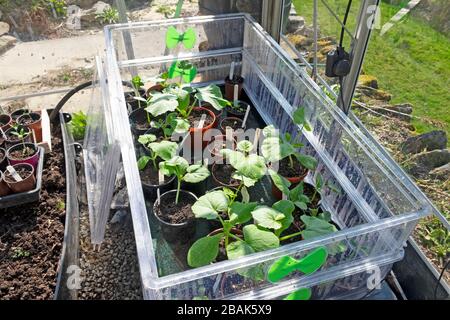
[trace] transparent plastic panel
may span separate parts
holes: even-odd
[[[83,148],[89,215],[91,243],[97,246],[103,242],[107,220],[109,216],[111,200],[114,190],[115,178],[119,167],[120,155],[118,143],[114,139],[112,132],[111,111],[109,107],[109,100],[103,98],[108,96],[108,90],[101,60],[97,57],[97,71],[93,81],[94,85],[92,90],[91,103],[87,115],[87,121],[85,137]]]
[[[106,31],[108,71],[109,99],[115,110],[112,114],[114,128],[120,142],[129,195],[145,297],[160,299],[190,299],[203,296],[213,299],[230,298],[253,295],[277,288],[283,292],[289,293],[293,286],[309,279],[310,287],[360,272],[368,265],[383,265],[401,259],[403,244],[420,218],[431,213],[428,202],[415,186],[405,183],[405,176],[395,163],[385,158],[376,145],[343,114],[336,107],[314,83],[249,16],[224,16],[181,19],[161,22],[111,26]],[[245,79],[244,90],[266,123],[273,123],[285,132],[295,132],[299,129],[292,123],[291,114],[300,105],[305,106],[313,131],[304,133],[305,151],[320,160],[318,170],[326,180],[337,186],[340,192],[336,193],[326,189],[323,193],[324,207],[332,213],[333,221],[341,228],[338,232],[308,240],[298,241],[276,249],[246,256],[234,261],[229,260],[194,269],[187,269],[161,240],[156,226],[151,218],[151,203],[146,203],[136,162],[136,152],[127,116],[128,112],[124,97],[122,81],[128,81],[135,71],[142,75],[154,76],[173,62],[175,55],[164,55],[159,48],[154,56],[149,49],[135,60],[123,60],[124,44],[120,42],[128,32],[148,28],[148,32],[153,32],[157,24],[161,29],[159,36],[163,38],[168,25],[174,25],[181,30],[187,26],[195,26],[197,34],[202,32],[203,24],[210,25],[213,20],[220,35],[225,25],[235,20],[245,22],[242,43],[232,43],[231,48],[224,44],[223,49],[204,52],[177,52],[179,58],[187,59],[205,68],[194,81],[200,85],[206,82],[223,82],[228,63],[237,56]],[[267,271],[274,262],[286,256],[299,259],[319,248],[325,248],[329,254],[325,265],[313,275],[307,276],[295,272],[275,284],[268,280]],[[179,264],[178,268],[164,269],[164,264]],[[258,274],[250,276],[248,272]]]

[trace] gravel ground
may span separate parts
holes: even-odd
[[[83,278],[82,287],[78,294],[79,300],[96,300],[100,299],[113,300],[138,300],[142,299],[142,292],[141,288],[139,270],[134,238],[134,234],[130,214],[126,213],[119,222],[108,224],[105,236],[105,241],[101,246],[100,251],[94,251],[89,236],[89,223],[86,211],[82,217],[80,223],[80,266],[83,271],[82,276]]]

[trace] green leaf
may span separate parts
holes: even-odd
[[[272,125],[268,125],[262,130],[264,138],[276,137],[274,138],[279,138],[279,130],[275,128],[276,127]]]
[[[190,124],[188,120],[181,118],[177,118],[173,120],[172,124],[171,124],[174,129],[174,132],[179,133],[184,133],[188,131],[190,127]]]
[[[293,292],[284,298],[283,300],[308,300],[311,298],[312,294],[311,289],[307,288],[302,288],[298,290]]]
[[[316,217],[306,216],[308,215],[303,215],[299,218],[305,223],[306,227],[302,234],[302,235],[305,240],[324,235],[336,232],[337,230],[335,226],[331,224],[326,221]]]
[[[244,203],[248,203],[250,200],[250,196],[246,186],[245,185],[241,188],[242,202]]]
[[[281,141],[279,137],[268,137],[263,140],[261,147],[261,152],[264,158],[269,162],[273,163],[281,160],[287,157],[296,153],[294,146],[287,142]]]
[[[234,174],[233,172],[232,178],[238,180],[243,181],[245,187],[251,187],[255,185],[257,181],[257,180],[249,178],[245,176],[239,172],[235,172]]]
[[[222,97],[222,94],[220,88],[216,85],[210,85],[205,87],[197,88],[197,93],[195,94],[195,98],[200,101],[208,103],[215,109],[217,110],[221,110],[226,106],[230,104],[227,100]]]
[[[291,185],[291,183],[285,178],[279,175],[278,173],[271,169],[268,170],[268,171],[271,178],[274,184],[283,194],[288,195],[289,195],[290,191],[289,188]]]
[[[281,221],[285,218],[284,214],[270,207],[262,205],[264,206],[258,206],[253,212],[252,210],[252,215],[256,224],[264,228],[275,229],[275,230],[280,229],[282,225]]]
[[[211,220],[218,219],[219,213],[226,212],[228,208],[228,198],[223,191],[213,191],[207,193],[199,198],[192,207],[192,211],[197,218],[202,218]]]
[[[296,111],[293,114],[293,120],[295,124],[300,125],[304,124],[305,122],[305,108],[303,107],[298,107]]]
[[[169,176],[171,176],[176,175],[177,177],[181,176],[181,177],[185,174],[187,169],[189,166],[188,161],[183,158],[179,156],[176,156],[166,161],[160,162],[159,166],[164,175]]]
[[[237,150],[244,152],[245,152],[249,153],[253,148],[253,143],[247,140],[241,140],[237,145]]]
[[[226,248],[228,260],[235,260],[240,258],[246,255],[254,253],[254,251],[252,247],[251,247],[245,242],[241,240],[237,240],[228,244]]]
[[[137,163],[138,167],[138,169],[142,171],[143,170],[144,170],[148,163],[151,159],[149,156],[142,156],[138,159]]]
[[[258,204],[255,202],[247,203],[237,202],[233,202],[233,203],[230,207],[230,221],[234,224],[243,224],[249,221],[252,217],[251,213],[255,208]]]
[[[299,201],[295,201],[294,203],[296,207],[297,206],[300,209],[304,211],[308,210],[306,209],[308,208],[306,203],[304,202]]]
[[[191,183],[197,183],[203,181],[210,176],[210,172],[206,166],[200,165],[196,164],[198,165],[192,165],[187,168],[187,172],[185,176],[183,177],[183,181],[185,181]]]
[[[150,143],[151,143],[157,140],[157,137],[155,135],[151,134],[143,134],[145,135],[140,135],[138,139],[138,142],[143,145],[146,146]]]
[[[323,178],[321,174],[319,173],[317,173],[315,180],[315,188],[320,192],[321,188],[322,190],[323,184]]]
[[[251,224],[244,227],[243,230],[245,242],[252,247],[255,252],[259,252],[271,249],[278,248],[280,244],[277,236],[273,233],[269,231],[265,231],[260,229],[255,225]]]
[[[155,154],[162,159],[166,161],[172,159],[176,154],[178,146],[179,145],[175,142],[163,140],[164,141],[150,143],[148,146],[152,151]]]
[[[317,161],[315,158],[308,155],[299,154],[295,154],[297,159],[302,165],[303,166],[308,169],[313,170],[316,168],[318,162]]]
[[[259,180],[265,175],[267,168],[265,163],[264,158],[255,154],[250,154],[249,156],[245,156],[241,158],[242,162],[237,162],[239,163],[234,162],[234,164],[230,162],[235,169],[241,174],[251,179],[255,180]]]
[[[331,222],[331,213],[327,211],[323,212],[322,212],[317,216],[321,219],[328,222]]]
[[[286,217],[281,220],[280,221],[282,225],[277,231],[276,229],[276,235],[279,236],[284,230],[288,229],[294,220],[292,214],[295,209],[294,205],[291,201],[287,200],[280,200],[272,205],[272,208],[284,214],[285,216]]]
[[[177,96],[173,94],[165,93],[155,92],[152,96],[149,101],[149,105],[146,107],[146,111],[156,117],[165,113],[175,111],[178,106]]]
[[[220,242],[223,236],[223,233],[221,233],[213,236],[209,236],[201,238],[195,242],[191,247],[188,252],[187,259],[188,265],[192,267],[199,267],[207,265],[214,261],[218,255]]]

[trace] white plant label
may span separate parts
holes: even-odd
[[[200,129],[203,128],[204,124],[206,120],[206,115],[204,114],[203,113],[199,122],[198,128]]]
[[[232,62],[231,63],[229,75],[229,77],[230,80],[231,82],[234,76],[235,61],[234,63],[234,61]]]
[[[9,172],[16,182],[20,182],[23,181],[23,180],[13,167],[9,165],[8,167],[7,165],[7,168],[8,172]]]
[[[242,125],[242,126],[240,127],[245,128],[246,122],[249,115],[250,110],[250,106],[248,103],[245,115],[243,120]]]
[[[238,103],[238,90],[239,86],[236,84],[234,85],[233,96],[233,103],[234,107],[237,107]]]

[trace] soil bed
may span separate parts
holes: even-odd
[[[52,140],[53,151],[45,156],[41,193],[39,202],[24,205],[0,210],[0,299],[53,299],[57,274],[57,268],[62,246],[64,232],[65,210],[65,172],[63,150],[63,144],[58,130]]]

